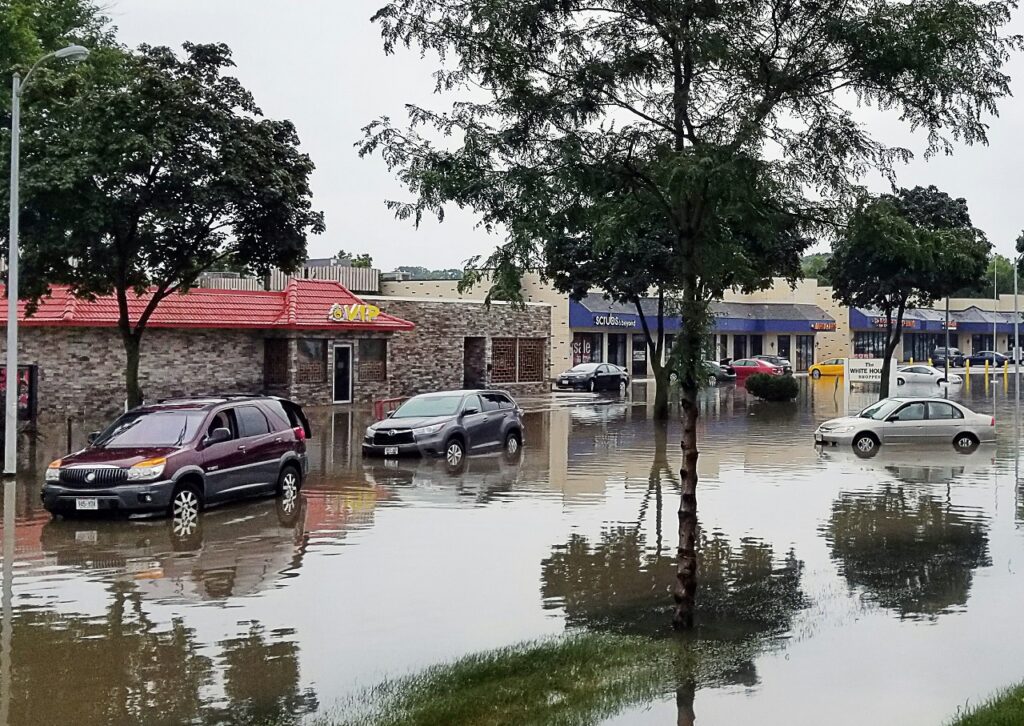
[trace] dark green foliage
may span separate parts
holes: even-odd
[[[758,398],[768,401],[793,401],[799,393],[799,384],[792,376],[786,375],[781,376],[764,374],[753,374],[745,380],[745,386],[748,392]]]
[[[461,280],[464,273],[463,269],[452,268],[436,270],[418,266],[398,266],[395,271],[407,273],[410,280]]]
[[[852,216],[845,232],[833,245],[833,255],[825,268],[834,288],[834,297],[845,305],[878,310],[887,320],[887,344],[880,397],[888,396],[889,369],[891,358],[900,339],[904,313],[908,308],[930,306],[937,300],[981,281],[991,247],[983,232],[972,226],[966,202],[931,187],[899,190],[898,194],[862,199]]]
[[[331,260],[337,264],[348,264],[352,267],[357,268],[373,268],[373,262],[372,256],[366,253],[353,255],[341,249]]]
[[[314,164],[300,149],[293,124],[264,118],[250,93],[225,72],[234,65],[227,46],[185,44],[183,59],[168,48],[142,46],[136,53],[113,47],[99,48],[73,77],[39,76],[25,95],[22,155],[22,233],[24,296],[37,301],[54,284],[66,284],[81,298],[115,294],[121,310],[120,329],[128,355],[127,394],[133,404],[141,398],[135,378],[140,338],[155,308],[169,295],[187,290],[203,272],[226,262],[260,276],[275,268],[292,270],[306,259],[306,235],[323,230],[322,215],[312,209],[309,179]],[[153,293],[144,311],[134,319],[128,318],[128,297],[150,289]],[[7,167],[7,145],[2,145],[0,160]]]
[[[831,282],[826,270],[826,265],[831,257],[831,253],[814,253],[804,255],[801,261],[801,268],[802,274],[805,279],[813,279],[817,281],[819,286],[830,286]]]

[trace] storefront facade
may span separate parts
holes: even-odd
[[[818,306],[786,303],[747,303],[722,302],[711,305],[716,321],[706,343],[706,356],[710,359],[740,358],[768,354],[790,358],[796,370],[805,370],[814,362],[816,333],[835,330],[835,320]],[[569,321],[572,337],[572,365],[587,362],[609,362],[626,367],[635,378],[648,377],[652,371],[642,320],[636,308],[610,301],[594,293],[579,301],[569,301]],[[679,316],[665,315],[665,357],[683,323]],[[651,332],[657,330],[657,302],[650,299],[642,302],[644,317]]]
[[[1011,313],[988,311],[972,306],[965,309],[950,311],[947,331],[945,310],[915,309],[905,311],[900,340],[895,353],[898,360],[922,362],[930,359],[937,347],[957,348],[967,355],[986,350],[1005,352],[1012,346],[1013,328],[1013,317]],[[886,317],[875,310],[854,308],[850,310],[851,356],[859,358],[879,358],[884,356],[887,321]]]

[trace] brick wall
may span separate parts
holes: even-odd
[[[550,359],[551,309],[548,305],[528,305],[524,311],[505,304],[492,304],[489,308],[480,301],[439,301],[435,300],[379,297],[366,299],[388,313],[414,322],[417,327],[413,332],[396,334],[389,346],[389,374],[391,396],[406,396],[433,390],[459,389],[464,386],[465,338],[486,338],[486,361],[490,361],[492,339],[497,338],[531,338],[544,340],[546,352],[542,382],[501,384],[501,388],[520,393],[549,390]],[[471,341],[470,346],[480,345]]]

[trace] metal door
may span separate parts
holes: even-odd
[[[334,348],[333,403],[352,403],[352,345],[336,345]]]
[[[467,433],[467,449],[474,449],[483,447],[490,443],[487,439],[487,415],[482,409],[482,405],[479,396],[473,395],[466,398],[463,405],[462,424]]]

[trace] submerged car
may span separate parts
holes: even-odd
[[[920,365],[898,367],[896,379],[898,385],[924,383],[924,384],[939,385],[947,383],[947,378],[944,371],[932,366]],[[948,384],[959,384],[963,382],[962,377],[952,373],[948,377]]]
[[[809,367],[808,373],[813,379],[818,379],[824,376],[828,376],[843,377],[845,369],[845,359],[839,358],[824,360],[820,363],[816,363]]]
[[[822,423],[814,433],[815,444],[850,445],[861,456],[873,456],[881,445],[908,443],[950,443],[960,451],[971,451],[981,443],[995,441],[995,417],[976,413],[956,402],[938,398],[893,397],[881,400],[864,409],[856,416],[837,418]]]
[[[1010,357],[994,351],[981,351],[966,357],[966,361],[973,366],[983,365],[987,362],[990,366],[1001,367],[1010,361]]]
[[[557,389],[577,390],[594,392],[599,391],[616,391],[624,394],[630,379],[628,372],[622,367],[607,363],[581,363],[559,375],[554,382]]]
[[[965,360],[965,356],[958,348],[952,347],[948,348],[942,347],[936,347],[931,355],[932,365],[938,368],[944,368],[947,360],[951,367],[963,367]]]
[[[459,466],[467,454],[499,448],[512,455],[517,454],[522,446],[524,433],[522,411],[508,393],[494,390],[454,391],[423,394],[410,398],[385,419],[368,426],[362,445],[363,455],[390,457],[417,455],[443,456],[451,467]]]
[[[764,360],[758,359],[740,359],[732,362],[732,366],[738,380],[743,381],[750,376],[755,374],[776,375],[785,375],[782,368]]]
[[[49,464],[41,493],[44,507],[54,515],[90,512],[165,512],[192,522],[204,506],[255,495],[276,493],[283,497],[295,497],[307,470],[306,441],[312,433],[301,407],[289,400],[266,396],[227,395],[166,400],[127,411],[102,432],[91,433],[88,447]]]
[[[793,373],[793,367],[791,362],[786,358],[774,355],[764,354],[754,356],[755,359],[765,361],[783,369],[784,374],[789,375]]]

